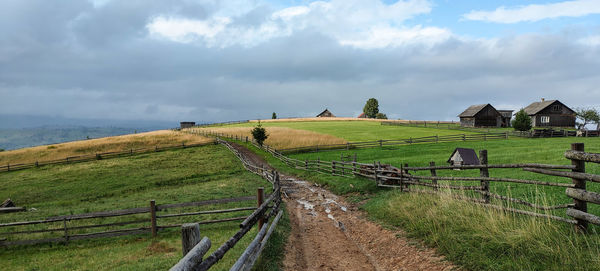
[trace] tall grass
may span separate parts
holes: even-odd
[[[212,141],[212,139],[169,130],[160,130],[151,132],[110,137],[70,142],[58,144],[40,146],[9,151],[0,152],[0,164],[5,164],[32,163],[38,161],[46,161],[50,160],[63,159],[68,156],[91,154],[98,152],[124,151],[132,149],[147,148],[151,148],[155,146],[174,145],[183,143],[188,144],[206,143]]]
[[[346,140],[331,135],[323,134],[311,131],[295,129],[284,127],[265,127],[268,134],[268,137],[265,144],[278,149],[317,145],[339,144],[343,144],[347,142]],[[208,131],[216,133],[222,133],[232,135],[236,135],[252,139],[251,131],[253,127],[222,127],[220,128],[201,128],[200,131]]]
[[[397,191],[387,191],[384,196],[375,198],[362,207],[383,224],[399,226],[407,231],[409,236],[421,239],[428,245],[436,247],[452,261],[472,270],[600,270],[600,237],[596,234],[585,235],[576,233],[568,224],[546,219],[525,216],[483,207],[479,205],[454,199],[450,194],[433,195],[416,193],[401,193]],[[544,202],[544,198],[538,201]]]

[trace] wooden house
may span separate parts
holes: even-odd
[[[501,120],[501,127],[511,127],[511,121],[513,113],[514,110],[498,110],[502,117]]]
[[[180,128],[182,129],[186,128],[190,128],[194,126],[195,126],[195,122],[180,122]]]
[[[461,126],[468,127],[500,127],[502,122],[502,116],[492,105],[488,104],[482,104],[478,105],[473,105],[468,108],[458,116],[460,118]]]
[[[576,117],[576,112],[557,100],[546,100],[542,98],[540,102],[535,102],[524,108],[524,110],[531,118],[533,127],[575,127]]]
[[[479,159],[474,149],[462,148],[456,148],[453,152],[449,158],[447,162],[451,165],[453,166],[466,165],[479,165],[481,164]]]
[[[316,116],[317,117],[337,117],[331,113],[328,109],[325,109],[325,110]]]

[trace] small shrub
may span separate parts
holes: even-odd
[[[375,118],[378,119],[388,119],[386,114],[382,113],[377,113]]]
[[[0,148],[0,152],[1,152],[5,151],[5,149]]]
[[[52,146],[48,146],[47,149],[56,149],[57,147],[58,146],[50,145]]]
[[[531,129],[532,127],[532,123],[531,119],[524,110],[525,109],[521,109],[515,116],[515,118],[512,123],[512,125],[515,130],[522,131],[527,131]]]
[[[272,119],[277,119],[277,116],[276,112],[273,112],[272,115]]]
[[[262,126],[260,122],[259,122],[257,126],[252,129],[251,133],[254,139],[260,146],[262,146],[264,141],[268,138],[268,134],[266,133],[266,129],[263,127]]]
[[[379,112],[379,107],[377,99],[373,98],[370,98],[366,103],[363,109],[363,111],[365,114],[367,118],[375,118],[376,116]]]

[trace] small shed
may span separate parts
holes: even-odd
[[[501,122],[501,127],[511,127],[511,121],[513,113],[513,110],[498,110],[502,117]]]
[[[362,113],[357,117],[360,118],[367,118],[366,114],[364,112]]]
[[[334,115],[326,108],[325,110],[316,116],[317,117],[337,117]]]
[[[459,115],[461,126],[466,127],[500,127],[501,125],[502,116],[492,105],[488,104],[480,104],[478,105],[473,105],[469,107]]]
[[[182,129],[186,128],[190,128],[194,126],[195,126],[195,122],[180,122],[180,128]]]
[[[451,165],[453,166],[466,165],[479,165],[481,164],[479,159],[474,149],[464,148],[456,148],[449,158],[447,162]]]

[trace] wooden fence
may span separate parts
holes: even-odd
[[[360,176],[374,180],[379,187],[386,188],[395,188],[405,192],[436,193],[443,193],[450,194],[453,198],[470,201],[486,207],[514,213],[556,220],[575,225],[576,230],[586,231],[589,223],[600,225],[600,217],[587,212],[587,202],[600,204],[600,193],[586,190],[586,182],[600,182],[600,175],[585,173],[585,162],[600,163],[600,154],[584,152],[584,143],[572,143],[572,149],[565,153],[565,158],[572,160],[572,165],[557,165],[532,163],[510,164],[488,164],[487,151],[482,149],[479,154],[482,165],[442,166],[436,166],[434,162],[430,162],[429,166],[419,167],[410,167],[407,163],[399,168],[389,165],[383,165],[379,162],[367,163],[361,163],[354,161],[323,161],[318,158],[314,160],[302,160],[291,158],[276,150],[265,145],[261,146],[251,141],[257,147],[263,149],[289,166],[298,169],[336,176],[349,177]],[[505,195],[500,195],[490,191],[490,182],[556,187],[566,188],[565,195],[573,199],[573,203],[545,206]],[[557,176],[571,179],[572,183],[556,182],[499,177],[490,177],[489,169],[510,169],[526,171],[548,176]],[[439,172],[445,170],[474,170],[479,171],[481,177],[454,177],[438,176]],[[549,214],[550,210],[566,209],[566,217]],[[518,206],[524,206],[530,210],[525,210],[506,206],[497,202],[509,203]],[[448,192],[452,190],[471,191],[471,194],[456,195]],[[429,172],[430,176],[410,174],[409,171],[418,172]],[[479,185],[461,185],[462,182],[479,182]],[[218,138],[219,143],[224,141]],[[459,184],[446,184],[455,182]]]
[[[364,148],[384,147],[425,143],[438,143],[449,142],[472,141],[481,141],[503,139],[508,139],[508,133],[489,133],[485,134],[462,134],[442,136],[437,136],[418,137],[405,139],[389,140],[381,140],[358,142],[349,142],[342,144],[319,145],[282,149],[275,149],[263,143],[263,148],[270,151],[273,150],[279,153],[284,154],[338,150],[346,150]],[[239,135],[233,135],[225,133],[219,133],[208,131],[188,130],[187,133],[213,137],[220,137],[247,142],[252,142],[256,145],[255,141],[247,136]]]
[[[215,123],[200,123],[193,126],[192,128],[193,128],[212,127],[230,125],[233,124],[238,124],[247,123],[251,120],[240,120],[236,121],[232,121]]]
[[[273,185],[273,193],[264,200],[259,191],[258,206],[251,215],[247,217],[240,224],[240,230],[237,232],[208,257],[204,258],[204,255],[210,247],[210,240],[205,237],[204,239],[197,238],[189,244],[185,245],[187,242],[186,234],[182,234],[182,242],[184,247],[192,247],[177,264],[170,269],[171,271],[196,270],[208,270],[215,264],[250,231],[253,226],[257,225],[259,232],[230,270],[250,270],[254,265],[267,243],[283,213],[280,209],[282,200],[279,173],[275,171],[270,171],[262,167],[259,167],[250,162],[244,155],[240,153],[228,142],[217,138],[217,142],[224,145],[234,153],[240,160],[246,169],[263,177]],[[270,218],[274,218],[269,227],[268,222]],[[194,236],[197,234],[190,234]]]
[[[207,145],[214,144],[214,142],[207,143],[190,144],[186,145],[185,143],[173,145],[154,146],[153,148],[145,148],[131,149],[122,151],[97,153],[75,156],[69,156],[62,159],[39,161],[32,163],[28,163],[8,164],[0,166],[0,172],[4,172],[13,171],[48,165],[63,164],[75,163],[82,162],[127,156],[131,156],[133,155],[154,152],[158,152],[167,150],[182,149]]]
[[[0,224],[0,236],[7,236],[0,242],[0,246],[23,245],[54,242],[67,242],[75,240],[105,237],[109,237],[145,233],[149,233],[153,236],[157,236],[158,232],[162,230],[181,226],[181,224],[159,224],[160,220],[177,217],[195,217],[203,215],[229,213],[256,210],[254,206],[216,210],[202,210],[198,211],[160,214],[167,210],[180,208],[205,206],[228,203],[256,200],[256,196],[243,196],[245,197],[228,198],[191,202],[157,205],[154,200],[150,201],[148,207],[144,207],[107,211],[50,217],[46,219],[14,222]],[[204,220],[197,223],[201,224],[208,224],[244,220],[248,216],[243,215],[235,217],[211,220]],[[59,233],[59,236],[27,239],[27,236],[37,237],[48,233]],[[80,232],[89,229],[96,229],[104,228],[110,230],[95,232]],[[108,223],[104,220],[117,217],[126,219],[120,219]],[[138,225],[134,227],[122,228],[127,225]],[[140,214],[147,214],[147,217],[140,217]],[[42,225],[49,225],[46,227],[39,227]],[[94,222],[84,223],[91,220]],[[36,227],[31,230],[31,226]]]

